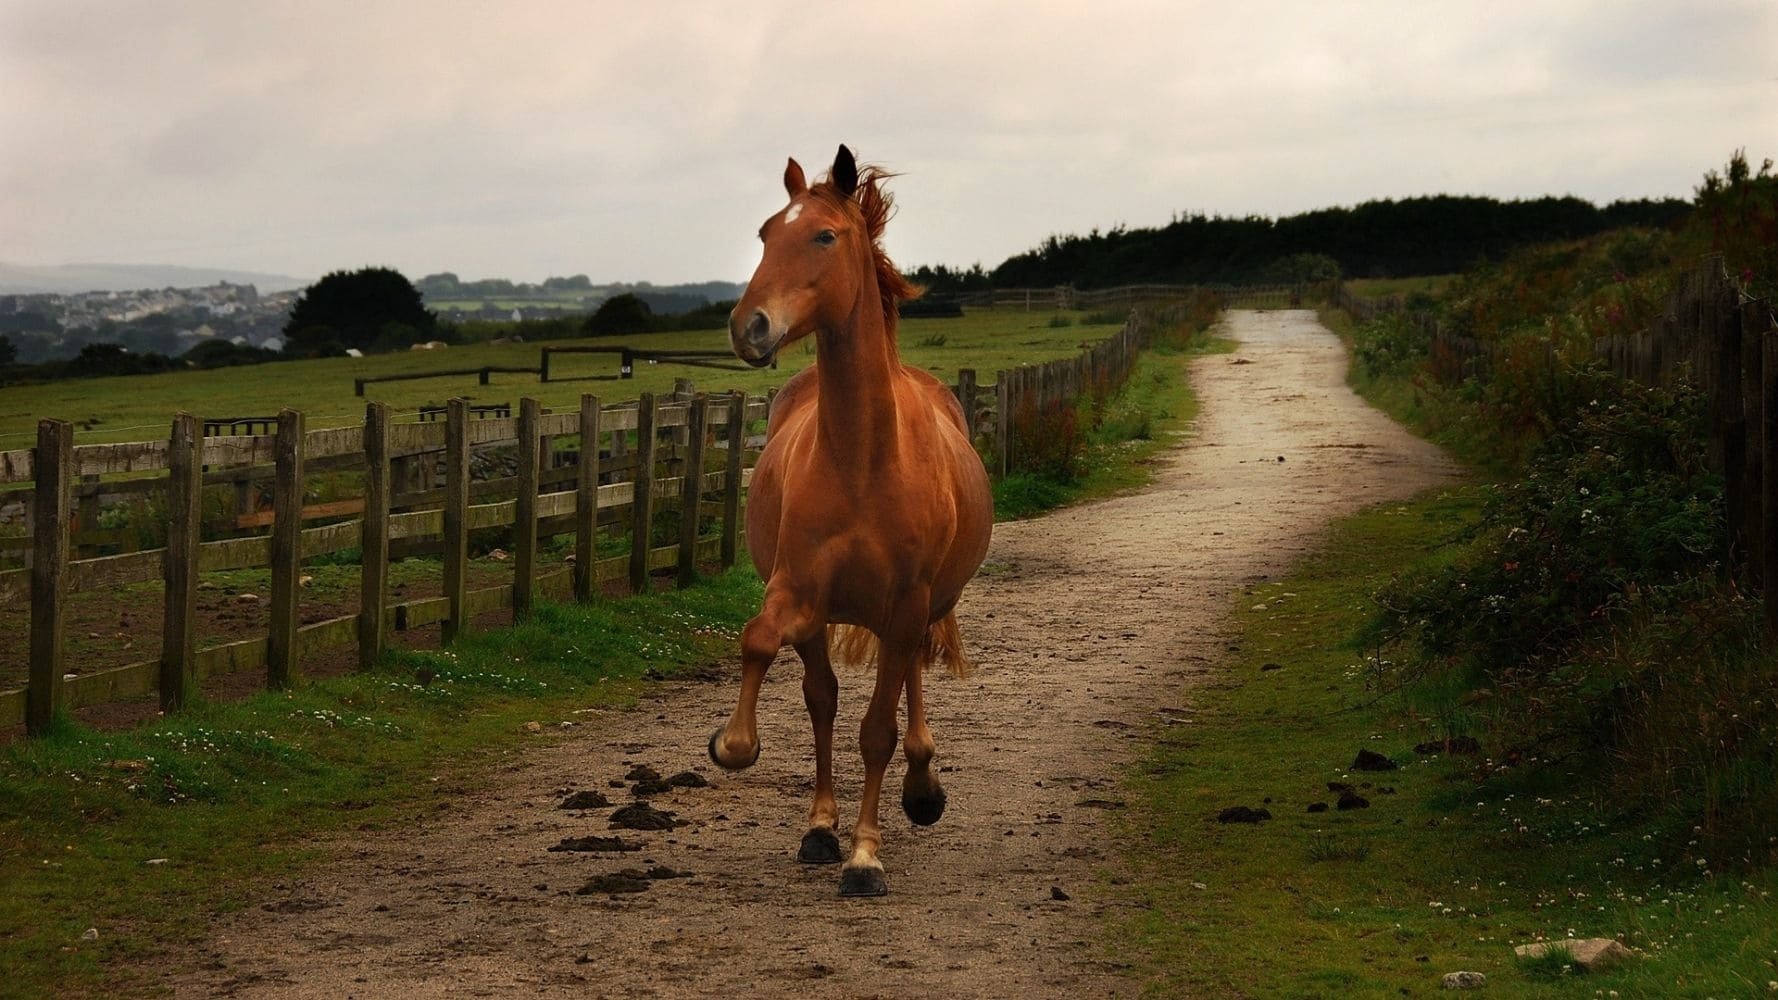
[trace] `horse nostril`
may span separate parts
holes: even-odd
[[[748,322],[744,332],[746,338],[750,341],[758,343],[764,340],[769,330],[769,321],[763,310],[756,309]]]

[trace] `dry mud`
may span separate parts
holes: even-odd
[[[1102,873],[1119,867],[1109,819],[1123,804],[1119,778],[1153,724],[1190,724],[1194,687],[1215,669],[1228,644],[1226,614],[1239,587],[1280,573],[1313,545],[1330,520],[1367,505],[1407,496],[1452,477],[1450,462],[1356,398],[1345,386],[1342,346],[1307,311],[1234,311],[1225,327],[1239,351],[1195,360],[1191,377],[1203,404],[1196,429],[1161,457],[1155,482],[1144,491],[996,528],[990,560],[959,606],[963,634],[979,669],[969,679],[929,678],[929,711],[950,808],[937,827],[914,828],[896,808],[899,760],[886,783],[883,856],[891,893],[882,899],[837,899],[837,867],[800,867],[794,859],[812,791],[811,745],[797,662],[788,654],[775,665],[761,700],[762,760],[748,772],[723,774],[705,759],[705,740],[733,704],[735,667],[718,683],[664,684],[635,711],[582,717],[574,739],[523,755],[480,792],[443,788],[429,820],[338,845],[338,861],[300,880],[270,888],[258,906],[217,920],[203,971],[172,984],[180,997],[1067,997],[1131,995],[1138,985],[1101,959],[1099,915],[1115,903]],[[610,830],[611,808],[571,811],[555,808],[569,790],[597,790],[624,806],[633,791],[612,785],[641,763],[668,775],[695,769],[708,787],[672,787],[649,800],[681,823],[671,830]],[[855,812],[861,769],[853,736],[870,687],[867,677],[844,671],[835,753],[844,830]],[[637,851],[549,851],[564,838],[599,835],[642,844]]]

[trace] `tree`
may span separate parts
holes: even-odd
[[[0,336],[0,366],[8,366],[16,362],[17,356],[17,351],[11,340],[5,336]]]
[[[438,326],[435,314],[425,308],[418,290],[399,272],[389,268],[369,267],[353,271],[331,272],[299,294],[283,330],[286,353],[303,355],[334,353],[336,349],[355,348],[363,350],[398,349],[413,342],[437,339]],[[402,328],[406,343],[390,343],[383,338],[384,330]]]
[[[607,299],[587,320],[584,328],[587,335],[596,336],[644,332],[650,328],[653,318],[653,310],[637,295],[627,293]]]

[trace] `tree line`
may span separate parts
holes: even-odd
[[[1677,198],[1620,200],[1602,207],[1573,196],[1504,201],[1489,197],[1437,195],[1322,209],[1279,218],[1182,215],[1161,227],[1095,229],[1086,235],[1053,235],[1032,250],[1011,257],[994,268],[917,267],[910,276],[938,294],[996,287],[1044,287],[1058,285],[1092,288],[1131,283],[1263,283],[1317,280],[1323,277],[1388,277],[1453,273],[1527,245],[1584,237],[1624,226],[1666,228],[1688,217],[1692,204]]]

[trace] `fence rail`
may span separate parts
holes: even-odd
[[[451,399],[443,421],[395,424],[388,403],[371,402],[362,425],[307,431],[301,411],[283,410],[272,433],[204,437],[200,419],[180,413],[165,440],[75,446],[68,421],[42,420],[36,448],[0,452],[0,483],[30,483],[30,565],[0,572],[0,605],[28,599],[30,644],[26,687],[0,692],[0,723],[40,733],[57,711],[157,692],[164,709],[180,708],[203,677],[263,668],[268,686],[284,686],[300,676],[302,661],[328,649],[355,645],[359,664],[374,663],[392,633],[437,624],[448,642],[476,615],[508,607],[521,616],[540,594],[586,600],[609,581],[625,580],[632,593],[649,588],[650,573],[671,569],[682,585],[694,579],[699,562],[733,563],[738,556],[743,493],[762,440],[749,429],[768,415],[771,398],[699,394],[682,379],[674,395],[609,406],[587,393],[573,412],[548,413],[533,399],[521,399],[517,415],[474,418],[467,400]],[[1000,371],[988,386],[965,368],[953,388],[978,448],[998,473],[1018,471],[1036,428],[1024,415],[1123,382],[1155,331],[1174,318],[1165,308],[1134,313],[1118,333],[1072,357]],[[68,674],[64,639],[72,594],[159,580],[163,584],[160,656],[89,673]],[[84,477],[130,477],[94,487],[163,495],[168,529],[163,548],[73,559],[76,483]],[[202,647],[194,608],[202,574],[235,569],[271,570],[267,633]],[[303,622],[301,563],[354,548],[360,550],[361,587],[356,613]],[[417,547],[442,554],[442,595],[390,601],[390,551]],[[512,531],[512,579],[497,586],[470,589],[466,572],[470,533],[490,529]],[[269,479],[274,497],[269,510],[240,512],[212,525],[207,536],[200,503],[207,485]],[[305,505],[304,480],[319,474],[362,476],[361,496]],[[572,565],[539,571],[541,539],[574,535]],[[658,508],[676,508],[678,532],[671,544],[651,546]],[[628,553],[597,558],[600,529],[628,530]],[[477,471],[476,461],[495,453],[512,458],[512,470]],[[699,533],[705,523],[721,526],[712,536]]]

